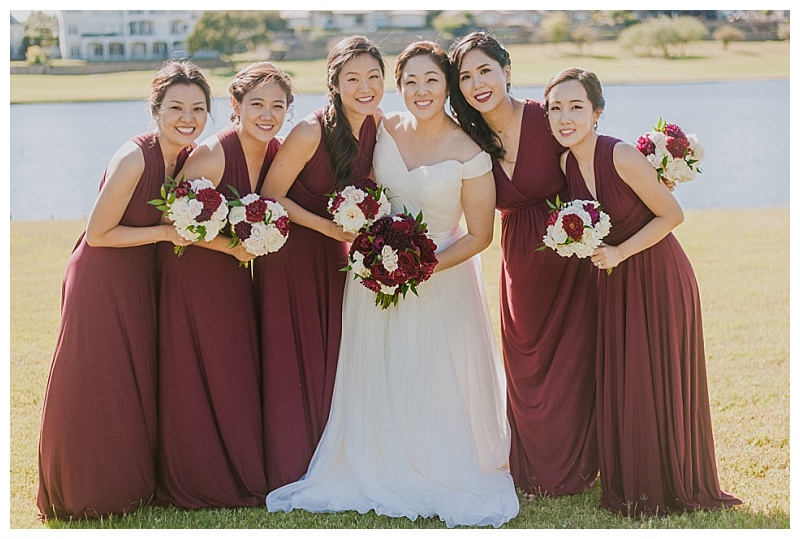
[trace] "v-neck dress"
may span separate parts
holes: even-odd
[[[269,493],[266,503],[270,511],[301,509],[316,512],[353,510],[397,517],[437,517],[449,525],[499,526],[516,515],[520,504],[508,468],[508,430],[504,410],[504,385],[501,360],[497,351],[481,279],[478,255],[434,275],[418,288],[419,296],[409,294],[396,305],[385,310],[375,305],[375,294],[348,275],[344,298],[342,339],[330,418],[306,475],[299,481]],[[490,156],[482,152],[466,163],[450,160],[408,170],[392,137],[381,124],[374,159],[376,180],[387,189],[393,212],[421,212],[439,252],[466,234],[458,222],[463,214],[460,195],[462,183],[490,171]]]
[[[625,515],[658,515],[678,511],[716,508],[741,504],[740,500],[720,490],[717,473],[708,394],[700,298],[697,284],[691,264],[674,235],[670,233],[656,244],[626,259],[609,274],[597,270],[599,314],[597,357],[597,418],[600,448],[601,506]],[[620,178],[613,161],[614,147],[620,140],[600,135],[595,147],[594,168],[597,199],[611,219],[611,231],[604,241],[610,245],[618,245],[633,236],[655,216],[629,186]],[[574,156],[567,157],[567,180],[574,197],[592,199]]]
[[[188,509],[217,507],[260,506],[266,498],[267,486],[264,472],[258,328],[251,272],[230,254],[189,245],[181,256],[174,254],[171,243],[158,246],[160,268],[159,333],[159,433],[158,502]],[[253,191],[246,159],[237,131],[232,128],[217,134],[225,156],[225,165],[218,189],[225,197],[233,198],[232,185],[242,197]],[[263,182],[281,143],[274,138],[270,143],[260,170],[256,188]]]
[[[493,171],[502,226],[500,288],[502,346],[508,385],[508,415],[511,427],[511,470],[517,486],[527,493],[554,495],[577,493],[591,487],[596,480],[598,467],[594,408],[595,394],[594,359],[595,355],[596,297],[592,280],[592,268],[575,258],[563,258],[550,249],[536,251],[543,242],[551,202],[570,199],[558,160],[563,149],[550,134],[542,102],[527,101],[524,108],[517,161],[510,180],[497,160],[493,158]]]

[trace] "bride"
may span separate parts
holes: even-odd
[[[445,52],[435,43],[419,42],[410,45],[397,57],[396,79],[409,113],[388,113],[379,127],[373,163],[377,180],[387,189],[394,215],[406,209],[415,215],[421,209],[431,237],[436,243],[439,262],[431,279],[419,287],[419,297],[410,294],[385,311],[375,306],[375,295],[355,280],[348,280],[345,290],[342,340],[329,421],[306,474],[300,480],[269,493],[266,504],[270,511],[308,510],[314,512],[356,511],[411,518],[437,516],[448,525],[500,526],[518,514],[519,502],[508,466],[509,436],[504,404],[505,380],[490,321],[477,256],[492,240],[495,195],[490,160],[444,111],[450,63]],[[466,231],[459,224],[463,215]]]

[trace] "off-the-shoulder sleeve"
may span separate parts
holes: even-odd
[[[481,152],[463,164],[462,175],[462,179],[471,179],[482,175],[492,170],[492,164],[490,155],[484,151]]]

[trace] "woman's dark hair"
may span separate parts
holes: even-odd
[[[593,107],[593,111],[600,111],[604,110],[605,104],[601,83],[595,73],[586,70],[582,68],[566,68],[553,76],[547,84],[544,91],[545,103],[545,110],[549,112],[549,106],[548,97],[552,89],[559,84],[571,80],[575,80],[581,83],[586,91],[587,96]]]
[[[228,86],[228,93],[239,103],[241,103],[245,95],[250,91],[264,84],[272,82],[277,83],[286,94],[287,108],[293,103],[294,98],[293,94],[294,86],[288,74],[273,64],[265,61],[255,63],[248,66],[238,72]],[[239,116],[233,111],[230,118],[234,122],[238,122]]]
[[[467,134],[485,151],[498,159],[502,159],[505,154],[505,150],[499,137],[488,125],[480,113],[467,102],[460,89],[459,82],[461,65],[465,55],[472,50],[477,49],[481,51],[500,65],[501,69],[511,65],[511,61],[508,51],[492,36],[484,31],[476,31],[453,43],[449,53],[452,66],[450,88],[450,105],[453,115]],[[509,83],[506,90],[510,89]]]
[[[401,77],[407,63],[410,59],[417,56],[426,55],[430,57],[443,73],[448,90],[451,83],[452,73],[452,65],[447,54],[439,44],[429,41],[418,41],[407,46],[397,57],[395,71],[395,78],[397,87],[401,88]]]
[[[200,87],[204,94],[206,103],[207,111],[211,113],[211,88],[206,78],[195,63],[189,60],[183,59],[181,60],[168,60],[162,64],[151,84],[151,94],[148,100],[152,116],[156,117],[159,111],[168,88],[175,84],[195,84]]]
[[[363,54],[370,55],[378,61],[382,75],[385,75],[385,65],[383,57],[376,45],[366,38],[361,36],[353,36],[341,40],[329,53],[327,59],[327,82],[330,104],[325,107],[323,116],[326,133],[326,145],[329,153],[334,176],[339,187],[352,182],[354,163],[360,149],[359,142],[353,133],[348,120],[344,112],[341,97],[338,91],[340,71],[346,62]]]

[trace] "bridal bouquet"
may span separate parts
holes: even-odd
[[[228,202],[230,209],[228,218],[231,225],[232,239],[228,246],[235,247],[241,243],[248,252],[256,256],[260,256],[279,250],[285,243],[288,237],[290,224],[288,214],[282,205],[273,199],[265,198],[253,193],[241,197],[235,188],[229,187],[237,199]],[[240,262],[240,266],[248,267],[249,262]]]
[[[166,214],[181,237],[194,242],[202,240],[209,242],[215,238],[227,222],[228,208],[224,198],[209,179],[202,178],[187,181],[182,178],[177,182],[170,179],[161,188],[161,199],[152,200],[148,202]],[[179,255],[183,254],[185,246],[175,246],[174,252]]]
[[[435,252],[437,246],[427,235],[427,227],[423,221],[421,211],[416,217],[409,215],[407,211],[395,216],[386,216],[379,219],[358,235],[351,246],[348,259],[349,265],[343,270],[353,272],[365,287],[376,293],[375,304],[385,309],[392,305],[397,305],[400,295],[404,297],[409,289],[417,296],[416,286],[430,278],[438,261]]]
[[[699,165],[705,154],[703,147],[695,134],[685,134],[681,128],[674,124],[667,124],[661,117],[655,129],[643,135],[637,141],[637,149],[644,155],[657,171],[659,180],[677,183],[683,183],[694,179],[697,173],[701,172]]]
[[[328,210],[333,217],[333,221],[345,231],[357,234],[379,219],[390,214],[391,206],[383,188],[378,186],[371,178],[365,178],[355,182],[341,190],[329,195]]]
[[[564,204],[557,196],[555,205],[547,201],[551,208],[548,219],[546,232],[543,238],[544,244],[536,250],[542,250],[549,247],[564,257],[575,256],[579,258],[589,257],[601,243],[603,238],[609,233],[611,226],[609,215],[603,212],[599,203],[593,200],[573,200]]]

